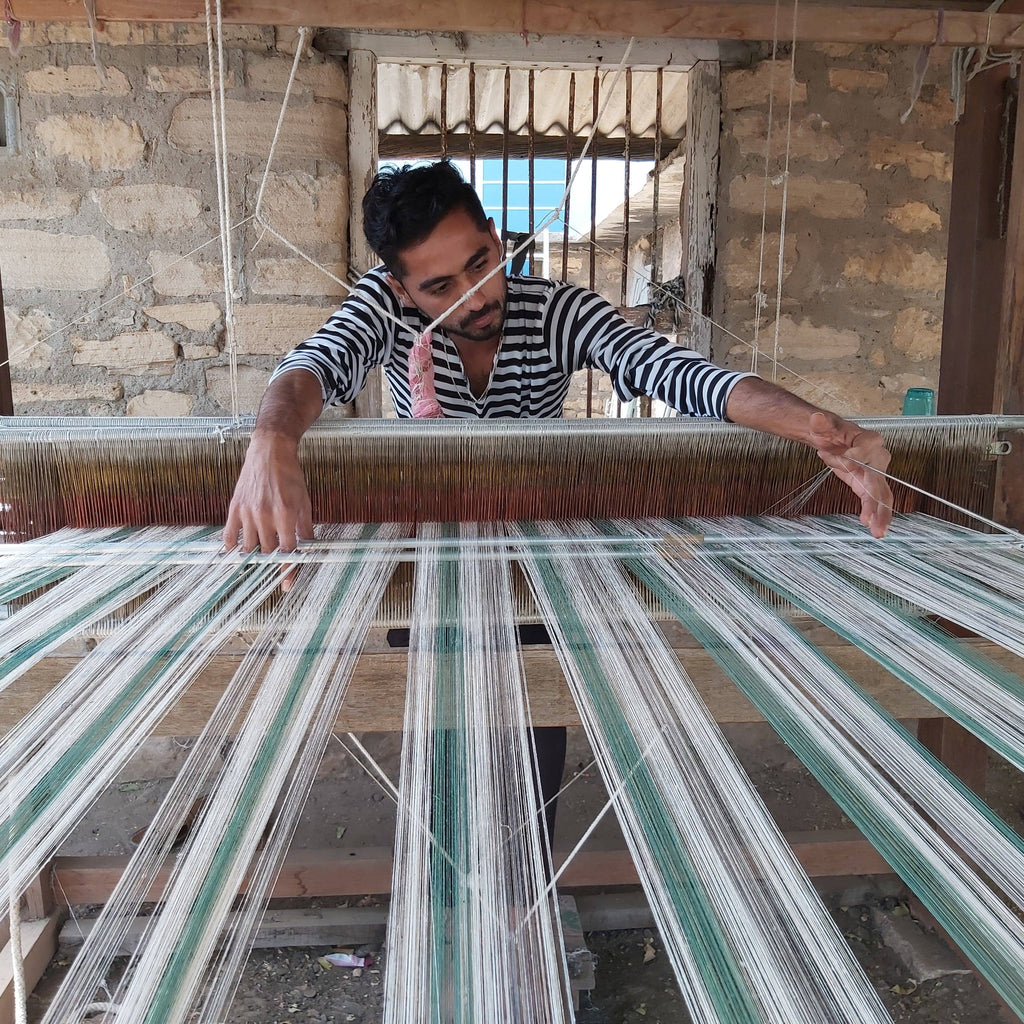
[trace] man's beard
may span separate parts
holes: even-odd
[[[479,342],[492,340],[502,335],[505,318],[504,302],[497,301],[472,315],[463,318],[455,324],[442,324],[443,328],[450,334],[470,340]],[[481,327],[473,327],[473,321],[485,314],[491,314],[498,311],[499,315],[493,322]]]

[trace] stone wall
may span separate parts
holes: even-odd
[[[224,414],[230,403],[217,230],[217,207],[202,26],[109,24],[98,36],[104,78],[94,68],[87,26],[25,26],[22,54],[15,60],[0,43],[0,84],[15,103],[20,126],[12,147],[0,157],[0,250],[17,413]],[[849,412],[897,413],[906,387],[937,385],[952,142],[947,59],[937,50],[916,109],[904,125],[898,117],[907,106],[915,51],[845,46],[799,47],[792,135],[779,380],[815,401]],[[343,279],[347,273],[346,80],[344,68],[315,54],[305,57],[265,197],[265,213],[283,234]],[[716,310],[718,321],[748,342],[753,335],[771,61],[723,75],[723,124]],[[341,287],[248,221],[237,231],[236,327],[243,411],[253,411],[279,355],[321,324],[343,294]],[[231,28],[227,84],[232,218],[239,222],[251,214],[290,67],[295,33],[267,28]],[[789,60],[774,66],[773,175],[777,173],[784,141]],[[768,242],[763,279],[774,297],[781,187],[768,189]],[[718,331],[714,356],[729,365],[747,367],[750,347]],[[596,276],[617,303],[618,262],[603,257]],[[770,353],[774,332],[774,299],[760,328],[761,347]],[[600,374],[595,412],[601,413],[609,390]],[[580,412],[583,396],[577,387],[567,413]],[[590,277],[584,259],[569,277]],[[759,370],[771,377],[771,365],[762,357]]]
[[[907,387],[937,387],[953,142],[948,55],[936,49],[919,100],[904,124],[899,117],[908,108],[916,49],[843,45],[802,46],[797,49],[780,330],[779,382],[816,402],[846,413],[898,414]],[[775,303],[782,195],[780,173],[785,145],[790,62],[788,58],[724,72],[716,319],[744,340],[716,332],[714,356],[729,365],[748,368],[756,314],[769,90],[774,94],[770,183],[767,190],[767,227],[762,290],[769,297],[759,334],[759,348],[771,357],[775,331]],[[762,353],[758,372],[771,379],[772,366]]]
[[[17,414],[223,415],[230,407],[215,175],[204,26],[104,25],[97,41],[103,76],[94,64],[86,25],[25,25],[19,58],[0,47],[0,83],[16,105],[20,127],[14,146],[0,157],[0,258]],[[231,220],[242,225],[234,233],[236,334],[242,411],[255,411],[269,373],[281,354],[319,326],[338,303],[342,288],[250,221],[290,70],[296,34],[288,29],[229,27],[227,31],[227,102]],[[282,234],[344,280],[347,273],[347,78],[343,67],[314,53],[303,59],[265,193],[264,216]]]

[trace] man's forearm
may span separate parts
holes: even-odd
[[[734,422],[810,445],[829,468],[852,489],[861,502],[861,520],[877,538],[885,535],[892,515],[893,497],[886,476],[890,455],[880,434],[847,420],[835,413],[821,409],[774,385],[756,378],[743,378],[736,383],[726,402],[726,416]]]
[[[748,377],[738,381],[730,392],[726,405],[726,416],[732,422],[805,443],[812,443],[811,417],[816,413],[824,412],[827,416],[834,416],[776,385],[756,377]]]
[[[261,437],[292,441],[297,445],[304,434],[319,416],[323,406],[320,382],[314,374],[302,369],[295,369],[284,373],[269,385],[262,400],[253,433],[254,438]]]

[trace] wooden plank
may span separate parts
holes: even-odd
[[[278,948],[292,946],[337,945],[356,945],[382,942],[385,938],[387,919],[387,907],[319,908],[304,909],[268,909],[263,916],[251,948]],[[94,930],[97,920],[91,918],[66,922],[59,934],[62,948],[73,949],[80,947]],[[130,956],[136,951],[152,918],[138,917],[133,921],[116,952],[116,956]],[[231,922],[238,918],[232,915]]]
[[[365,848],[356,850],[336,849],[300,850],[288,854],[272,893],[272,898],[307,898],[391,893],[393,854],[386,848]],[[890,872],[888,864],[856,830],[799,832],[786,837],[798,859],[811,877]],[[105,903],[127,865],[128,856],[57,857],[52,865],[56,889],[70,905]],[[620,849],[581,852],[566,869],[559,882],[559,889],[584,888],[640,884],[629,851]],[[147,898],[155,899],[171,872],[169,863],[160,873]],[[566,851],[555,851],[554,860],[557,868],[564,862]]]
[[[22,939],[23,963],[26,991],[31,992],[41,977],[57,949],[57,940],[64,915],[62,910],[40,920],[23,922],[21,935]],[[0,1024],[12,1024],[15,1020],[11,947],[9,941],[0,954]]]
[[[360,656],[335,731],[398,731],[402,729],[407,658],[405,651],[368,651]],[[896,679],[864,653],[846,644],[822,644],[821,651],[860,683],[898,719],[932,718],[936,713],[934,706]],[[552,648],[539,646],[524,649],[523,657],[534,723],[539,726],[581,724]],[[241,661],[241,655],[224,655],[216,657],[155,731],[154,735],[197,736],[206,722],[216,702]],[[721,722],[762,722],[762,717],[701,647],[679,648],[677,654],[715,718]],[[77,664],[78,658],[54,657],[44,659],[0,694],[0,734],[7,732]],[[1020,670],[1020,660],[996,645],[983,641],[970,641],[970,648],[1013,670]]]
[[[436,0],[431,4],[402,0],[238,0],[225,5],[224,21],[234,24],[314,26],[386,31],[403,30],[470,33],[494,32],[627,38],[631,37],[768,41],[774,37],[774,8],[770,3],[734,2],[675,3],[670,0],[594,0],[576,4],[566,0],[493,0],[488,4],[467,0]],[[796,37],[799,42],[893,43],[911,46],[929,44],[960,46],[985,44],[1002,50],[1024,47],[1024,16],[997,13],[990,16],[975,9],[957,10],[951,2],[941,19],[937,8],[816,4],[802,3],[798,13]],[[204,5],[193,0],[97,0],[96,11],[99,21],[166,22],[195,22],[205,20]],[[77,0],[11,0],[13,15],[23,21],[86,21],[85,7]]]
[[[686,176],[680,211],[682,229],[688,304],[704,316],[693,314],[686,344],[707,358],[711,357],[712,326],[717,247],[716,238],[721,122],[721,89],[720,68],[718,62],[704,62],[694,67],[688,77],[688,108],[685,158]]]

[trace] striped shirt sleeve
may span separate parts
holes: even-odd
[[[597,294],[575,286],[562,286],[555,291],[548,306],[544,327],[556,359],[560,357],[567,372],[592,367],[608,372],[617,394],[624,402],[644,394],[658,399],[684,415],[725,420],[726,403],[731,390],[739,380],[752,374],[724,369],[713,364],[696,352],[675,343],[646,328],[631,325],[621,317],[613,306]]]
[[[324,404],[338,405],[352,401],[361,390],[371,369],[388,361],[394,344],[396,325],[382,314],[383,309],[398,317],[401,313],[400,305],[381,274],[372,272],[361,278],[343,304],[313,336],[300,344],[285,356],[272,375],[271,381],[288,370],[303,369],[315,374],[320,383]]]

